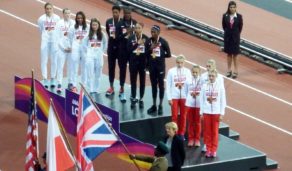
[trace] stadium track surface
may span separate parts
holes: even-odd
[[[292,78],[290,75],[277,75],[274,69],[271,68],[240,55],[239,83],[225,79],[225,84],[227,95],[227,102],[229,106],[240,111],[237,112],[228,108],[224,118],[224,122],[230,125],[232,129],[240,133],[240,141],[255,148],[267,153],[267,156],[279,162],[280,170],[286,171],[292,168],[291,160],[292,156],[288,151],[292,148],[292,126],[291,122],[292,104],[292,90],[291,92]],[[0,44],[1,55],[0,90],[0,169],[4,170],[22,170],[24,166],[24,153],[27,122],[27,117],[20,112],[14,109],[13,84],[13,75],[29,76],[31,68],[34,68],[38,79],[41,79],[39,60],[40,35],[36,27],[18,20],[0,12],[1,26],[0,35],[1,39]],[[187,57],[188,61],[204,66],[208,58],[214,58],[217,62],[219,72],[224,74],[226,67],[226,57],[224,53],[220,52],[218,46],[209,43],[176,30],[166,30],[164,26],[156,22],[135,14],[132,17],[145,23],[145,33],[149,35],[150,25],[157,24],[162,27],[162,36],[168,40],[173,54],[183,54]],[[70,0],[68,4],[63,1],[51,0],[53,4],[61,8],[68,7],[75,13],[79,10],[85,11],[88,19],[95,17],[99,19],[103,24],[111,15],[111,5],[103,1],[95,0],[86,1],[74,0]],[[38,18],[43,12],[43,4],[35,0],[20,1],[14,0],[11,1],[5,0],[0,2],[0,10],[4,10],[14,15],[22,18],[35,24]],[[94,163],[100,165],[100,170],[105,170],[109,169],[114,170],[118,169],[122,166],[134,171],[134,167],[117,159],[109,154],[103,154],[101,158],[97,159]],[[40,122],[40,152],[45,151],[46,133],[46,125]],[[244,20],[247,24],[244,25],[243,36],[249,32],[248,26],[249,16],[244,14]],[[212,12],[208,12],[214,20],[221,19],[221,11],[225,11],[226,3],[221,2],[222,10],[220,10],[220,17],[214,18]],[[281,101],[242,85],[244,84],[283,100]],[[215,11],[215,6],[207,6],[207,4],[200,6],[191,5],[196,9],[200,9],[211,8]],[[172,58],[167,61],[167,68],[173,67],[176,59]],[[263,120],[277,127],[282,129],[282,131],[262,123]],[[250,31],[259,35],[264,31],[258,29]],[[250,7],[252,12],[264,12],[260,9]],[[282,21],[283,18],[278,16],[278,18],[270,18],[270,22],[273,19]],[[256,120],[242,114],[245,114],[255,117],[261,120]],[[107,75],[107,64],[105,61],[104,72]],[[270,38],[274,40],[278,40],[274,33]],[[261,22],[255,17],[251,19],[255,22]],[[108,158],[112,164],[103,161]],[[191,63],[186,63],[186,67],[191,67]],[[57,14],[61,15],[60,11],[54,10]],[[291,23],[283,21],[289,27]],[[71,136],[70,141],[74,144],[74,140]],[[149,77],[147,77],[147,85],[149,85]],[[240,3],[241,7],[245,3]],[[147,108],[150,104],[144,106]],[[245,10],[249,11],[246,6]],[[279,42],[272,41],[276,44]]]

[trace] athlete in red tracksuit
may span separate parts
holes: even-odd
[[[203,82],[201,78],[201,70],[199,66],[198,65],[194,65],[191,70],[192,74],[192,76],[186,83],[186,94],[187,94],[185,106],[185,110],[188,122],[188,145],[189,147],[193,146],[198,147],[200,146],[201,128],[201,121],[199,112],[200,110],[200,93]]]
[[[225,113],[226,101],[225,91],[224,88],[220,82],[216,79],[217,75],[217,71],[214,69],[209,71],[209,82],[203,85],[200,94],[201,94],[200,99],[201,104],[200,113],[202,115],[204,130],[203,129],[204,139],[204,143],[206,144],[207,150],[205,156],[208,157],[216,157],[216,154],[218,146],[219,125],[220,121]]]
[[[186,122],[185,104],[186,96],[186,88],[185,84],[187,81],[187,79],[191,78],[191,74],[190,70],[184,67],[183,68],[185,57],[181,55],[182,56],[178,56],[176,60],[177,66],[172,68],[168,71],[166,85],[166,91],[168,100],[170,105],[171,105],[172,117],[172,121],[178,123],[179,129],[178,128],[178,133],[183,139],[185,134]],[[180,113],[180,117],[178,121],[178,113]]]

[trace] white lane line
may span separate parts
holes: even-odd
[[[0,9],[0,13],[1,12],[7,15],[19,20],[31,25],[35,27],[38,27],[38,25],[33,23],[21,18],[10,13],[6,11]]]
[[[292,132],[289,131],[274,125],[270,123],[265,121],[246,113],[236,109],[230,106],[227,106],[227,108],[229,108],[231,110],[235,111],[235,112],[248,117],[261,123],[277,130],[281,132],[289,135],[292,136]],[[0,8],[0,12],[4,13],[5,14],[21,21],[31,25],[35,27],[39,27],[37,25],[28,21],[24,19],[14,15],[4,10],[1,10]]]
[[[233,79],[229,78],[224,75],[222,75],[224,78],[234,82],[235,83],[236,83],[242,86],[255,91],[262,94],[279,101],[288,105],[292,106],[292,102],[290,102],[275,96],[263,91],[253,87],[246,84]],[[47,3],[46,2],[42,0],[34,0],[43,4]],[[62,8],[58,7],[54,5],[54,8],[60,11],[62,11]],[[188,63],[193,65],[196,64],[190,61],[186,60],[187,64]],[[177,57],[176,55],[172,55],[172,57],[176,58]],[[202,66],[200,67],[206,70],[206,68]],[[71,13],[71,15],[75,16],[75,14]],[[105,28],[103,25],[102,28]],[[88,20],[87,20],[88,22],[90,21]]]
[[[289,131],[279,127],[270,123],[265,121],[253,116],[254,115],[248,114],[246,113],[236,109],[232,107],[227,105],[227,108],[247,117],[248,117],[261,123],[277,130],[287,134],[291,136],[292,136],[292,132]]]

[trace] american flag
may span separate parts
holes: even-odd
[[[79,109],[77,127],[77,159],[80,167],[82,171],[90,171],[94,170],[93,167],[92,161],[107,148],[114,144],[118,139],[108,125],[94,105],[91,101],[89,96],[85,93],[83,88],[81,88],[79,100]]]
[[[28,118],[29,116],[28,123],[27,136],[26,149],[25,171],[35,171],[36,169],[35,165],[38,158],[38,128],[36,112],[34,89],[34,80],[32,77],[31,90],[31,96],[29,113]]]

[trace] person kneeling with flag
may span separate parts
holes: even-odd
[[[165,156],[169,151],[168,147],[161,141],[160,140],[156,147],[154,153],[155,156],[153,157],[150,156],[136,155],[133,154],[129,155],[130,159],[134,160],[135,159],[147,162],[152,163],[152,165],[149,171],[167,171],[168,167],[168,162]]]

